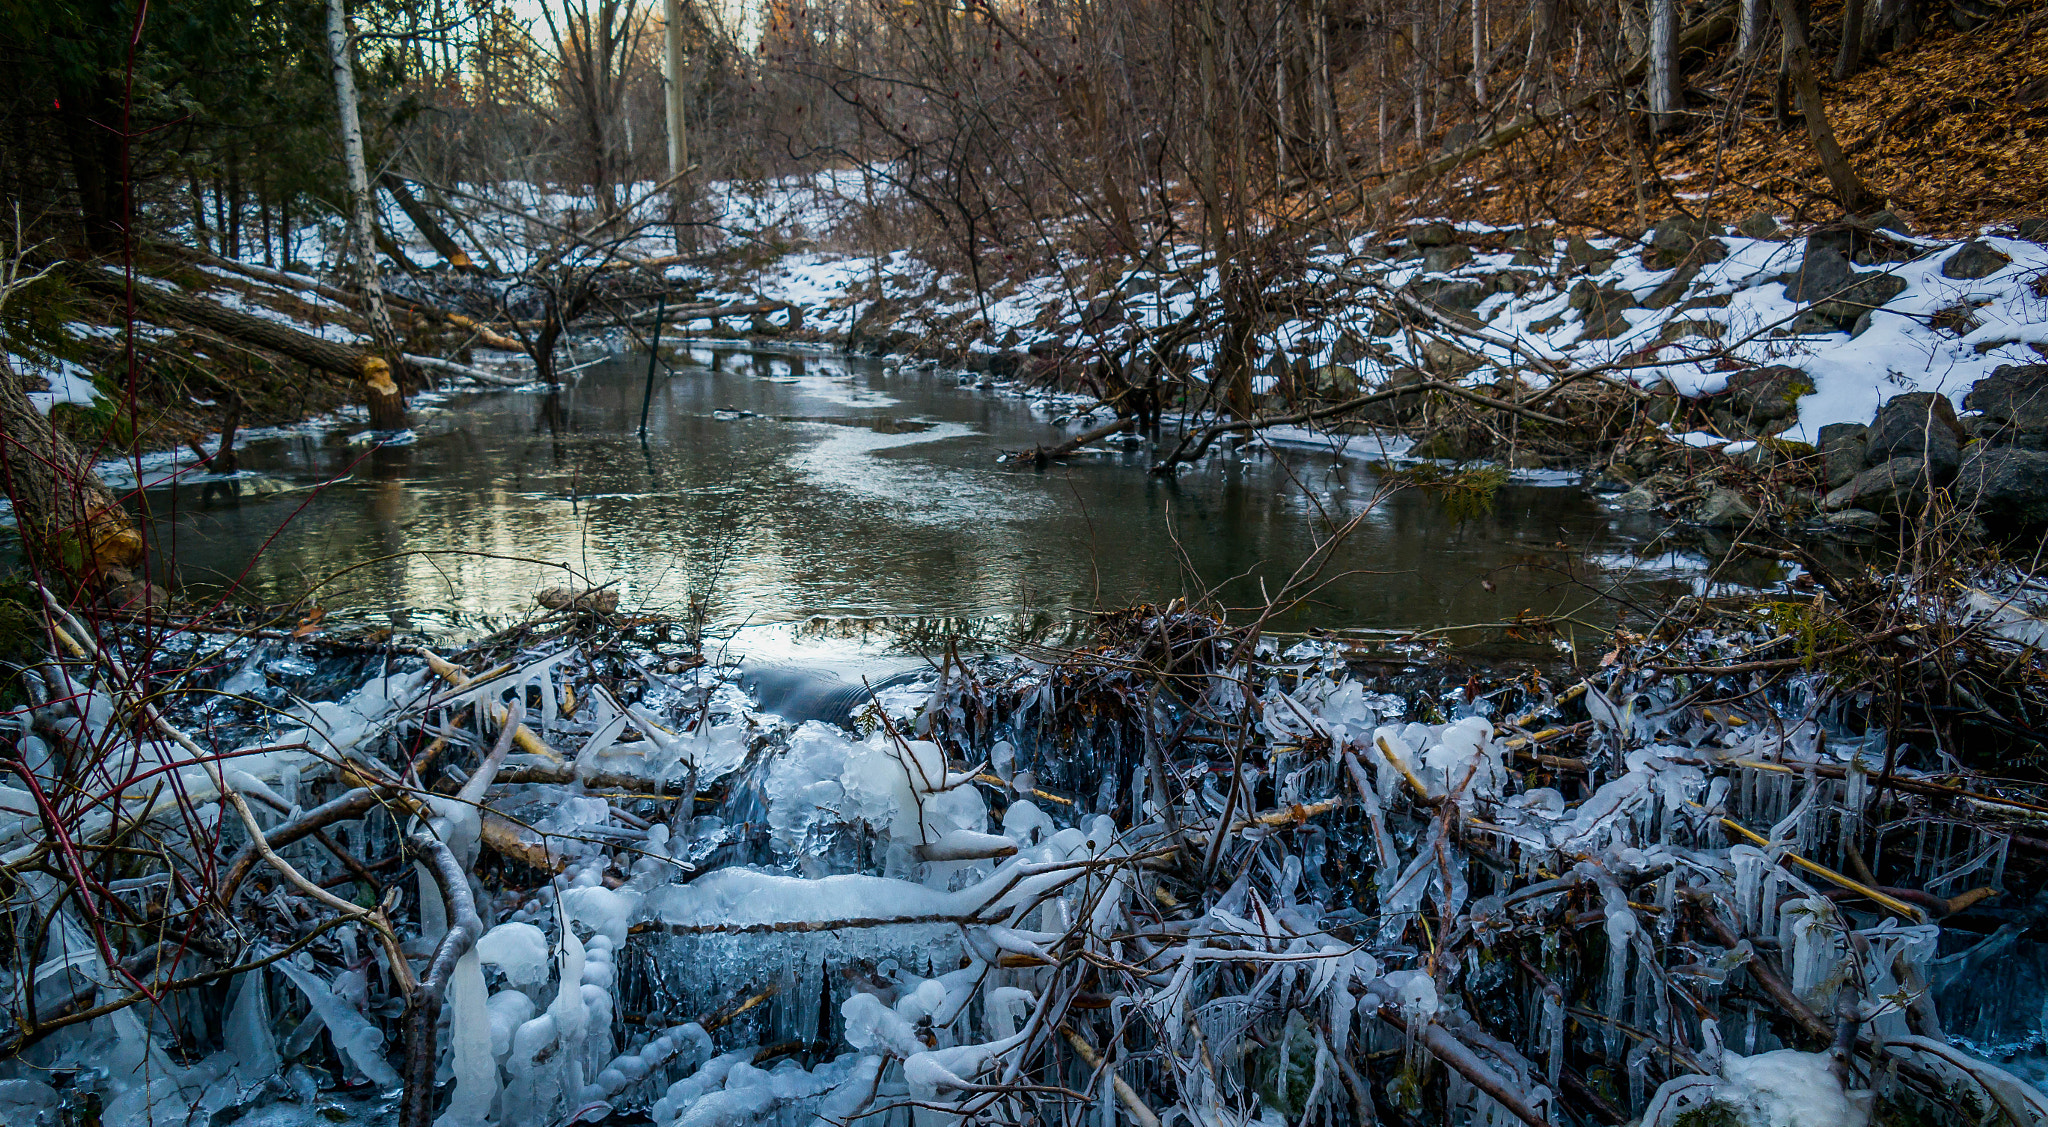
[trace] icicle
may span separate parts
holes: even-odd
[[[445,1113],[436,1122],[435,1127],[481,1127],[500,1091],[498,1069],[493,1054],[492,1026],[480,956],[472,949],[457,961],[449,985],[449,1054],[456,1087]]]

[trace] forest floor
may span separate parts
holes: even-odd
[[[1552,225],[1585,231],[1638,231],[1675,211],[1689,211],[1731,223],[1761,211],[1797,223],[1828,221],[1840,215],[1811,144],[1800,126],[1781,128],[1770,106],[1776,53],[1746,67],[1725,42],[1715,53],[1690,56],[1686,75],[1693,125],[1653,143],[1601,122],[1568,119],[1542,128],[1402,204],[1401,211],[1497,224]],[[2048,215],[2048,5],[2030,0],[2003,6],[2001,16],[1966,31],[1954,26],[1945,10],[1925,15],[1930,25],[1909,47],[1880,54],[1844,81],[1822,80],[1832,128],[1865,182],[1917,234],[1965,238],[1986,226]],[[1815,4],[1813,48],[1824,67],[1839,43],[1840,3]],[[1377,152],[1377,139],[1362,135],[1377,114],[1354,87],[1347,102],[1355,151]],[[1438,153],[1408,144],[1389,156],[1390,167],[1407,167]],[[1439,126],[1432,140],[1469,135],[1472,124],[1454,116]]]

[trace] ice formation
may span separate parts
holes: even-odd
[[[509,1127],[645,1115],[659,1127],[864,1122],[921,1127],[1066,1115],[1136,1123],[1365,1122],[1375,1111],[1460,1124],[1564,1124],[1601,1105],[1663,1127],[1712,1104],[1746,1127],[1866,1127],[1880,1102],[1923,1108],[1946,1097],[2022,1123],[2041,1122],[2040,1068],[2039,959],[2019,923],[1979,938],[1942,922],[1971,886],[1996,884],[2010,843],[1989,823],[1921,844],[1881,890],[1844,874],[1867,855],[1871,751],[1816,707],[1742,724],[1620,670],[1569,694],[1538,687],[1518,697],[1389,692],[1357,675],[1328,647],[1240,648],[1188,615],[1149,623],[1204,658],[1164,705],[1131,653],[1063,666],[992,660],[880,696],[852,730],[750,714],[717,669],[662,678],[582,651],[525,655],[479,684],[384,672],[344,703],[305,706],[217,776],[173,759],[174,738],[124,750],[192,783],[233,859],[245,832],[232,802],[253,802],[282,849],[226,894],[334,921],[302,943],[276,935],[250,951],[268,961],[201,1006],[131,1007],[54,1031],[0,1077],[0,1115],[51,1124],[72,1097],[29,1068],[75,1070],[103,1101],[106,1127],[198,1122],[223,1111],[279,1124],[340,1098],[387,1101],[440,1127]],[[295,820],[401,774],[400,735],[468,764],[349,832],[420,867],[377,906],[317,899],[279,866],[349,880],[316,839],[288,834]],[[93,921],[64,907],[48,874],[24,870],[11,908],[55,907],[9,990],[47,1007],[120,995],[137,967],[109,962]],[[432,1059],[413,1062],[403,983],[440,966],[446,981]],[[1583,694],[1585,759],[1535,758],[1531,726]],[[1992,971],[2028,978],[2018,1019],[1947,1005]],[[124,699],[113,679],[82,685],[70,720],[107,734]],[[0,829],[28,857],[39,807],[27,788],[0,793]],[[442,890],[435,858],[409,834],[445,847],[468,887]],[[282,733],[347,754],[342,760],[275,749]],[[418,917],[382,932],[405,894],[419,897]],[[121,815],[154,817],[160,799],[137,792]],[[180,894],[168,881],[143,880],[126,894]],[[531,872],[518,880],[480,874],[517,861]],[[514,736],[570,750],[551,761]]]

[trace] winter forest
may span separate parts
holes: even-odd
[[[2048,4],[2040,0],[0,0],[0,1127],[2048,1127]]]

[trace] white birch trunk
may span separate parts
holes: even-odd
[[[402,395],[393,378],[392,362],[399,354],[397,338],[385,304],[376,265],[373,231],[372,198],[353,71],[345,0],[328,0],[328,38],[342,133],[342,144],[348,180],[350,252],[357,283],[365,298],[365,309],[373,347],[364,354],[362,378],[372,428],[382,430],[402,429],[405,424],[405,409]]]

